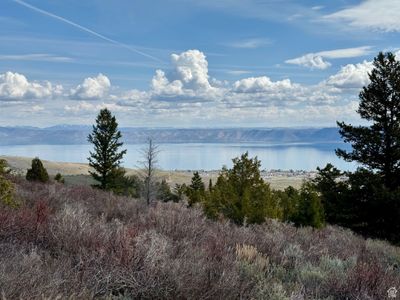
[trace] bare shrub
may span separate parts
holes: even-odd
[[[159,203],[147,206],[145,202],[123,197],[81,186],[70,187],[58,184],[27,183],[23,180],[13,178],[16,196],[22,201],[19,209],[5,208],[0,211],[0,291],[6,299],[76,299],[98,298],[172,299],[383,299],[389,286],[400,287],[400,275],[399,271],[400,249],[381,241],[365,240],[346,230],[329,226],[323,229],[298,228],[269,219],[264,224],[239,227],[224,220],[217,222],[207,219],[197,207],[189,209],[182,203]]]

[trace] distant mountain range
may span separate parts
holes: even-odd
[[[262,143],[281,144],[290,143],[332,143],[341,142],[340,136],[337,128],[209,128],[193,128],[187,129],[165,128],[121,128],[124,142],[129,144],[144,143],[150,136],[156,143]],[[88,135],[91,131],[91,126],[69,125],[60,125],[46,128],[26,127],[0,127],[0,145],[20,145],[43,144],[86,144]]]

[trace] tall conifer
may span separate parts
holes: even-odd
[[[107,108],[101,110],[96,119],[96,125],[93,125],[93,131],[88,137],[88,141],[94,145],[94,151],[90,152],[89,165],[95,170],[90,172],[93,178],[100,183],[98,186],[102,189],[109,189],[112,184],[116,170],[120,167],[121,161],[127,151],[125,150],[120,151],[119,149],[123,144],[120,140],[122,136],[121,132],[118,129],[118,124],[115,118]]]

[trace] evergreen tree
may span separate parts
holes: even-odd
[[[164,202],[168,202],[172,201],[175,202],[179,202],[179,195],[176,194],[172,192],[170,187],[164,178],[160,183],[156,184],[158,185],[158,188],[157,199],[162,201]]]
[[[89,164],[95,171],[90,171],[90,173],[94,179],[100,183],[98,186],[102,189],[109,189],[113,183],[116,168],[119,168],[122,158],[126,154],[126,150],[119,151],[119,148],[124,144],[119,140],[122,136],[115,118],[107,108],[101,110],[96,119],[96,125],[93,126],[93,131],[88,137],[88,141],[94,145],[94,152],[90,152]]]
[[[0,175],[0,203],[4,205],[14,207],[18,206],[17,202],[15,200],[14,190],[15,190],[14,186],[11,181],[7,179],[2,175]]]
[[[6,160],[0,159],[0,204],[12,207],[16,207],[19,205],[18,204],[15,198],[15,188],[12,182],[6,178],[6,174],[9,173],[9,172]]]
[[[343,158],[347,161],[355,161],[363,165],[370,170],[376,170],[383,180],[386,187],[392,190],[400,186],[400,62],[396,60],[395,55],[389,52],[385,54],[381,53],[373,61],[374,68],[369,75],[370,81],[369,85],[363,88],[359,96],[360,102],[358,112],[362,118],[370,122],[370,126],[355,126],[349,125],[343,122],[338,122],[340,133],[346,143],[350,143],[352,147],[351,153],[341,149],[337,149],[337,155]]]
[[[282,212],[282,220],[288,222],[294,222],[299,208],[300,198],[300,194],[298,190],[291,186],[288,187],[284,189],[286,190],[277,190],[273,191],[273,193],[274,197],[278,199],[280,208],[281,208]]]
[[[318,173],[315,179],[311,181],[317,191],[319,192],[324,209],[326,221],[333,224],[337,224],[342,226],[346,226],[354,220],[352,210],[354,209],[354,205],[347,199],[349,190],[348,182],[342,178],[345,174],[331,164],[327,164],[324,168],[317,168]]]
[[[213,183],[211,177],[209,180],[208,190],[211,191],[213,187]]]
[[[143,189],[143,183],[137,175],[133,175],[127,176],[125,169],[121,167],[116,167],[118,168],[113,169],[110,176],[112,179],[108,186],[108,190],[109,190],[116,194],[135,198],[139,198],[140,194]]]
[[[57,173],[54,178],[54,180],[58,182],[63,184],[65,183],[65,179],[63,177],[60,173]]]
[[[177,200],[178,202],[182,200],[183,200],[187,190],[187,187],[185,183],[181,184],[175,184],[175,186],[173,190],[173,193],[177,196]]]
[[[196,203],[200,202],[204,199],[205,191],[205,185],[199,173],[197,171],[193,173],[193,176],[191,180],[191,183],[186,190],[186,193],[189,199],[188,200],[189,206],[191,206]]]
[[[40,159],[38,158],[34,158],[31,165],[31,169],[28,169],[26,176],[27,181],[37,181],[42,182],[44,183],[49,181],[49,176],[47,171],[44,167]]]
[[[281,218],[282,211],[278,206],[278,201],[272,195],[269,185],[262,180],[260,169],[261,163],[257,158],[249,158],[247,152],[240,157],[233,159],[233,169],[224,168],[218,178],[216,183],[206,199],[204,203],[204,210],[207,215],[214,218],[221,214],[238,224],[242,224],[246,221],[248,223],[263,223],[266,217],[277,218]]]
[[[320,197],[314,187],[311,183],[304,183],[300,190],[299,205],[298,209],[297,214],[294,219],[295,223],[302,226],[311,226],[316,228],[320,228],[325,224],[324,212]]]

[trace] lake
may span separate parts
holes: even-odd
[[[345,145],[337,143],[333,144],[282,144],[278,145],[264,144],[242,144],[216,143],[212,144],[204,143],[200,144],[192,143],[184,144],[159,144],[158,165],[165,170],[219,170],[223,165],[232,166],[231,159],[238,156],[248,150],[250,156],[257,156],[261,160],[263,169],[300,170],[315,170],[317,166],[324,166],[329,162],[343,170],[354,170],[356,165],[345,162],[337,157],[333,151],[338,147],[349,149]],[[14,145],[10,146],[0,146],[0,155],[32,157],[38,157],[44,160],[67,162],[74,162],[87,163],[87,158],[92,147],[91,145]],[[145,144],[131,144],[123,146],[128,150],[123,163],[124,167],[133,168],[138,167],[141,156],[140,150],[144,148]]]

